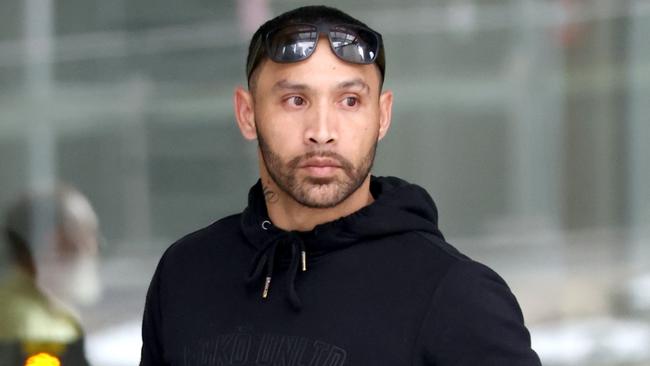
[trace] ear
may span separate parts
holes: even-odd
[[[252,94],[241,86],[239,86],[234,90],[233,101],[234,111],[238,126],[244,138],[248,140],[253,140],[257,138],[255,123],[254,108],[254,103]]]
[[[388,90],[381,93],[379,100],[379,131],[378,140],[381,140],[386,134],[390,126],[391,122],[392,113],[393,95],[392,91]]]

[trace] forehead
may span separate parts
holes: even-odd
[[[334,54],[326,37],[321,37],[313,54],[308,58],[302,61],[286,63],[278,63],[266,58],[257,68],[254,78],[256,87],[269,91],[279,81],[286,80],[296,83],[300,83],[315,89],[334,87],[351,80],[361,81],[369,86],[371,90],[380,90],[380,72],[375,64],[360,65],[347,62],[340,59]]]

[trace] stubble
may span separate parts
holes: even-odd
[[[311,208],[331,208],[338,205],[352,195],[363,183],[371,170],[376,152],[377,141],[355,166],[350,160],[335,152],[327,150],[313,150],[293,158],[287,162],[283,161],[279,155],[273,151],[258,129],[257,134],[259,148],[261,152],[263,163],[271,178],[278,187],[295,201],[304,206]],[[336,160],[344,174],[342,178],[338,176],[324,178],[316,177],[300,177],[298,173],[302,164],[311,158],[325,158]]]

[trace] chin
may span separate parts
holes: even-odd
[[[348,186],[329,179],[329,183],[305,183],[300,191],[293,194],[294,198],[303,205],[312,208],[331,208],[337,206],[348,198],[353,193]]]

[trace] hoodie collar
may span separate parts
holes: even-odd
[[[247,282],[252,285],[262,285],[262,298],[268,298],[273,274],[277,265],[284,266],[288,265],[287,287],[288,301],[295,310],[301,309],[301,302],[295,290],[295,281],[299,272],[307,270],[309,260],[329,252],[342,249],[361,241],[371,240],[413,231],[425,231],[444,239],[437,226],[438,215],[434,202],[423,188],[394,177],[377,177],[371,176],[370,189],[374,202],[349,215],[336,220],[318,225],[312,230],[307,232],[285,231],[274,226],[269,217],[260,180],[249,190],[248,206],[242,214],[241,223],[242,231],[255,252],[248,274]]]

